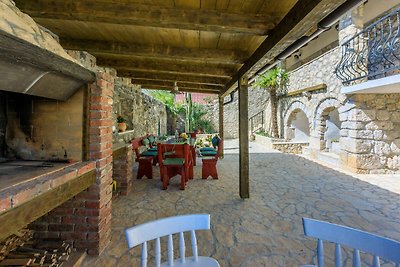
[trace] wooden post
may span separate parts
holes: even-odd
[[[248,80],[247,76],[244,76],[239,79],[238,91],[239,93],[239,166],[240,170],[239,191],[240,196],[242,199],[249,198],[249,145],[248,116]]]
[[[221,139],[224,139],[224,123],[223,125],[224,119],[224,97],[219,97],[219,135]],[[223,146],[222,148],[220,158],[222,158],[224,157]]]

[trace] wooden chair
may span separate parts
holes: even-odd
[[[134,151],[136,155],[136,157],[135,161],[139,164],[138,166],[137,179],[141,179],[145,175],[148,179],[152,179],[153,175],[152,169],[153,157],[151,156],[142,156],[140,152],[139,153],[139,148],[142,144],[141,143],[141,139],[140,138],[131,140],[132,148]]]
[[[159,143],[157,146],[158,150],[158,158],[160,169],[160,174],[162,182],[162,189],[166,190],[169,183],[169,179],[178,174],[181,176],[181,184],[180,189],[184,190],[186,186],[186,183],[191,175],[191,165],[190,149],[188,144],[163,144]]]
[[[132,227],[126,230],[126,238],[128,243],[128,247],[132,248],[140,244],[142,245],[141,264],[142,267],[147,267],[147,242],[151,240],[155,240],[155,266],[160,266],[193,267],[197,266],[208,267],[218,267],[219,265],[215,259],[208,257],[198,256],[196,235],[195,230],[210,230],[210,214],[194,214],[192,215],[185,215],[165,218]],[[168,261],[161,264],[161,252],[160,237],[163,237],[168,235],[167,248]],[[193,257],[185,257],[185,247],[184,232],[188,232],[190,230],[192,253]],[[174,260],[173,249],[173,241],[172,234],[179,234],[179,241],[180,259]]]
[[[210,176],[214,179],[218,179],[217,167],[216,167],[219,157],[222,153],[223,145],[223,141],[222,138],[219,142],[217,153],[213,156],[203,156],[202,161],[203,162],[202,169],[202,179],[206,179]]]
[[[303,218],[304,235],[318,239],[317,244],[317,255],[318,267],[324,267],[324,261],[323,240],[335,243],[335,267],[339,267],[342,266],[341,245],[349,247],[353,249],[353,267],[361,267],[360,255],[360,251],[373,255],[372,266],[376,267],[380,266],[380,257],[395,263],[396,267],[400,267],[400,242],[372,234],[367,232],[352,228],[317,220],[307,218]]]

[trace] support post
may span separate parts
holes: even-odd
[[[239,183],[239,194],[242,199],[249,198],[249,147],[248,114],[248,80],[247,76],[242,76],[244,77],[240,77],[238,86],[239,98],[239,166],[240,170]]]
[[[224,104],[224,97],[220,96],[219,99],[219,135],[221,139],[224,139]],[[222,148],[220,158],[222,158],[224,157],[223,146]]]

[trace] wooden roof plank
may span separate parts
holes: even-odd
[[[239,78],[251,72],[253,73],[272,60],[281,52],[295,41],[302,36],[313,26],[314,26],[327,15],[347,0],[339,0],[335,1],[327,0],[299,0],[294,6],[263,42],[257,49],[252,56],[247,59],[245,63],[227,84],[221,95],[225,96],[235,89],[234,87]]]
[[[165,58],[197,59],[201,59],[203,61],[207,61],[225,63],[243,63],[246,58],[246,53],[238,51],[232,50],[193,48],[183,48],[158,45],[146,45],[134,43],[104,42],[102,41],[90,40],[61,39],[61,43],[66,49],[75,50],[83,50],[92,53],[106,53],[111,54],[132,55],[148,57]]]
[[[210,66],[197,64],[178,64],[174,62],[162,62],[155,60],[140,61],[136,60],[110,59],[98,57],[97,60],[97,65],[102,66],[112,67],[118,70],[124,70],[141,71],[169,73],[173,74],[182,73],[201,76],[220,77],[229,77],[233,75],[237,70],[235,67],[231,68],[214,66]]]
[[[237,33],[257,35],[264,35],[275,26],[275,23],[281,18],[267,14],[245,14],[239,13],[241,9],[241,3],[236,7],[229,8],[233,13],[222,12],[208,9],[200,9],[185,7],[167,7],[138,4],[129,4],[129,1],[108,2],[102,1],[60,1],[38,0],[34,1],[28,0],[15,0],[16,4],[23,12],[27,13],[36,18],[43,18],[84,21],[101,22],[116,24],[132,25],[152,27],[158,27],[221,32],[230,33]]]
[[[181,74],[179,75],[175,75],[159,73],[151,73],[131,71],[118,71],[118,76],[123,77],[127,77],[141,79],[157,80],[164,81],[171,81],[184,82],[198,84],[207,84],[211,85],[224,86],[229,79],[220,77],[208,77],[189,75],[185,75]]]

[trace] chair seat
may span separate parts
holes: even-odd
[[[202,147],[204,148],[200,148],[200,151],[217,151],[212,147]]]
[[[202,154],[200,155],[205,156],[215,156],[217,153],[217,151],[204,151],[200,153]]]
[[[174,267],[218,267],[220,266],[218,262],[214,259],[209,257],[199,256],[198,257],[198,261],[195,262],[193,257],[189,257],[185,258],[185,263],[182,263],[180,259],[178,259],[174,261],[172,266]],[[161,267],[170,267],[171,265],[168,264],[168,262],[165,262],[161,264]]]
[[[203,163],[205,161],[217,161],[215,158],[215,156],[203,156],[202,159]]]
[[[159,152],[155,151],[145,151],[141,153],[141,156],[146,156],[144,157],[152,156],[150,157],[157,156],[157,153]]]
[[[152,147],[147,150],[149,151],[157,151],[157,148],[156,147]]]
[[[183,165],[185,161],[184,160],[183,158],[166,158],[165,160],[164,158],[163,165]]]

